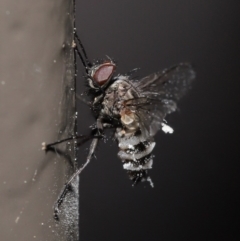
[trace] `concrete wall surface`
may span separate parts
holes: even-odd
[[[17,1],[11,0],[1,0],[0,5],[0,134],[0,240],[4,241],[53,240],[78,240],[78,179],[75,183],[74,191],[68,195],[62,206],[59,223],[53,220],[53,205],[57,198],[62,187],[73,170],[69,166],[65,156],[52,152],[47,154],[41,150],[41,143],[44,141],[48,143],[73,134],[75,123],[74,79],[73,52],[71,46],[73,35],[73,2],[58,0],[21,0]],[[67,147],[67,155],[70,162],[76,155],[71,143]],[[66,148],[64,143],[61,148]]]

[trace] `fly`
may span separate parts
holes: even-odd
[[[85,164],[74,173],[66,184],[55,206],[55,216],[57,215],[59,206],[60,206],[74,178],[81,173],[83,169],[87,166],[94,154],[99,141],[103,138],[105,129],[110,128],[114,129],[115,133],[115,137],[119,148],[118,156],[121,160],[124,168],[133,184],[134,185],[140,182],[148,181],[153,188],[153,183],[148,173],[153,164],[153,150],[156,145],[154,137],[159,130],[163,130],[166,133],[172,133],[173,129],[166,124],[165,118],[169,114],[177,110],[177,101],[186,93],[195,77],[195,72],[189,63],[181,63],[164,70],[149,75],[141,79],[137,79],[129,75],[114,74],[117,68],[115,62],[108,57],[103,61],[95,63],[90,62],[80,39],[74,32],[75,40],[78,44],[74,43],[74,49],[80,58],[86,72],[86,80],[88,85],[91,101],[86,103],[88,103],[96,119],[96,125],[90,137],[82,136],[76,136],[43,146],[45,150],[49,150],[52,146],[67,140],[81,138],[85,140],[92,139]]]

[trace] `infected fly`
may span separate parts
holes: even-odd
[[[156,144],[154,137],[160,128],[167,133],[172,133],[173,129],[167,125],[165,119],[166,115],[176,111],[177,107],[177,101],[186,93],[195,77],[195,73],[190,64],[186,63],[181,63],[170,68],[152,74],[140,79],[133,78],[131,74],[127,75],[113,75],[116,70],[116,65],[109,57],[103,61],[95,63],[90,62],[88,58],[85,50],[78,35],[75,32],[75,39],[79,44],[74,44],[74,48],[81,60],[86,72],[86,80],[89,87],[89,93],[91,100],[89,104],[96,119],[96,127],[92,132],[91,137],[92,141],[85,164],[75,172],[65,186],[57,202],[55,210],[56,215],[60,205],[70,186],[72,181],[88,164],[93,156],[98,143],[104,137],[104,130],[108,128],[113,128],[115,132],[115,136],[119,148],[118,157],[122,160],[123,166],[134,185],[139,182],[147,181],[153,186],[151,179],[148,175],[148,170],[152,168],[153,162],[153,150]],[[46,145],[46,150],[52,146],[66,140],[63,140],[50,144]],[[76,136],[67,139],[67,140],[81,138],[80,136]]]

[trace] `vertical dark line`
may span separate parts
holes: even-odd
[[[75,42],[75,36],[74,34],[76,30],[76,0],[73,0],[73,42],[75,45],[74,40]],[[76,86],[77,72],[77,68],[76,53],[73,47],[74,57],[74,79],[75,95],[75,103],[76,101]],[[76,104],[75,107],[76,109]],[[76,132],[75,133],[76,135]]]
[[[75,33],[75,37],[76,37],[81,48],[81,50],[83,53],[86,63],[87,66],[90,67],[93,65],[91,64],[86,53],[86,51],[77,33]],[[81,58],[83,58],[82,56]]]
[[[77,90],[77,58],[75,49],[73,46],[72,50],[73,48],[74,64],[74,94],[75,112],[75,117],[74,122],[75,120],[74,127],[74,135],[77,135],[77,114],[76,116],[77,110],[76,92]],[[76,0],[73,0],[73,44],[75,44],[75,40],[76,22]],[[74,143],[75,157],[77,157],[77,152],[76,143]],[[76,168],[78,168],[78,163],[75,163]]]
[[[78,135],[77,132],[77,117],[78,119],[77,110],[77,102],[76,98],[77,84],[77,58],[75,48],[73,47],[74,65],[74,99],[75,107],[74,130],[74,135]],[[73,0],[73,43],[75,46],[75,41],[76,23],[76,0]],[[79,178],[78,185],[78,189],[79,193],[78,202],[79,206],[78,207],[78,228],[77,226],[78,234],[78,239],[80,240],[80,202],[80,176]],[[77,145],[75,141],[74,142],[74,154],[75,158],[74,163],[76,169],[80,168],[79,167],[78,165],[77,150]]]
[[[74,91],[75,95],[74,97],[75,99],[75,114],[76,112],[76,92],[77,88],[76,90],[77,84],[77,67],[76,52],[74,47],[73,46],[74,60],[74,85],[75,93]],[[75,36],[74,34],[76,30],[76,0],[73,0],[73,16],[74,14],[73,19],[73,42],[75,45]],[[77,128],[76,122],[77,124],[77,120],[75,117],[75,131],[74,129],[75,133],[74,133],[76,136],[76,130],[77,132],[76,126]]]

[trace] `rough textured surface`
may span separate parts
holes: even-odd
[[[63,207],[60,221],[57,225],[53,218],[53,205],[64,183],[72,171],[65,158],[55,153],[46,154],[40,149],[43,141],[50,142],[73,133],[75,120],[74,79],[73,52],[71,48],[73,24],[72,1],[57,1],[1,0],[0,5],[0,34],[1,38],[0,45],[0,158],[0,240],[8,241],[45,240],[78,240],[78,192],[73,192],[69,194]],[[72,159],[76,155],[71,143],[67,148],[67,155]],[[78,190],[78,181],[77,179],[73,190]],[[70,204],[71,210],[67,209]]]

